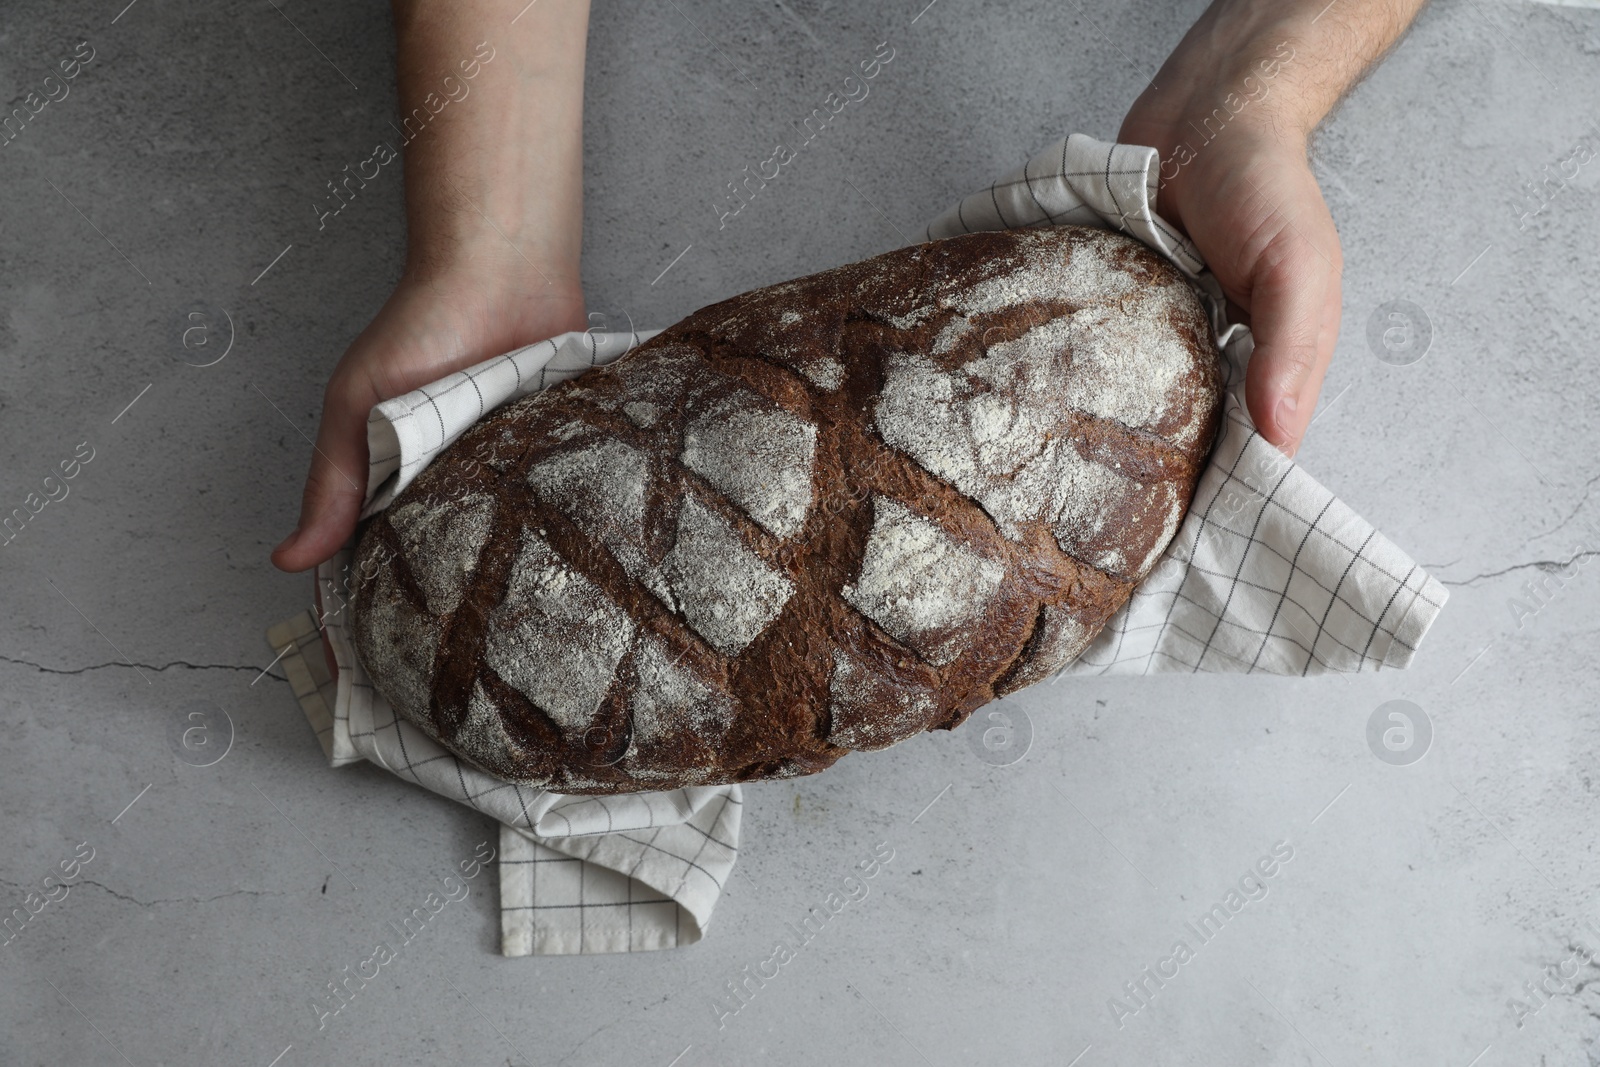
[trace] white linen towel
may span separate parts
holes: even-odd
[[[1154,213],[1158,160],[1155,150],[1073,135],[1035,155],[1024,167],[959,203],[927,227],[929,240],[975,230],[1067,223],[1119,230],[1136,237],[1174,262],[1201,290],[1231,373],[1223,426],[1185,521],[1160,562],[1085,653],[1065,670],[1070,673],[1253,672],[1302,675],[1405,667],[1446,599],[1446,590],[1406,555],[1257,434],[1237,394],[1252,344],[1248,329],[1229,322],[1219,288],[1192,245]],[[737,856],[742,795],[738,784],[606,797],[564,796],[505,782],[455,758],[389,709],[352,654],[343,611],[350,547],[316,570],[317,608],[272,627],[267,636],[333,766],[364,759],[499,820],[502,951],[507,955],[620,952],[686,945],[701,938]],[[568,333],[487,361],[373,408],[368,427],[370,463],[363,518],[381,510],[466,428],[506,402],[615,359],[659,330],[628,333]]]

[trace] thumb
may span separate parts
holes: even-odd
[[[330,383],[306,482],[297,529],[273,550],[272,564],[288,572],[303,571],[332,557],[348,540],[356,526],[365,495],[368,461],[366,422],[372,403]]]
[[[1338,269],[1325,253],[1291,228],[1283,230],[1259,259],[1248,299],[1255,346],[1246,377],[1246,402],[1255,426],[1267,440],[1291,456],[1299,446],[1314,409],[1320,385],[1332,356],[1339,322],[1340,290]]]

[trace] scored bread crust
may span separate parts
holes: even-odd
[[[397,712],[453,752],[500,777],[572,794],[604,794],[805,775],[827,768],[847,751],[881,749],[930,728],[954,728],[979,706],[1055,673],[1084,649],[1159,558],[1185,512],[1220,420],[1222,375],[1204,311],[1186,279],[1156,253],[1124,236],[1075,226],[973,234],[924,244],[735,297],[700,310],[614,362],[500,408],[471,428],[364,528],[356,552],[352,631],[360,662]]]

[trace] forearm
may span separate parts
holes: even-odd
[[[542,0],[527,7],[526,0],[394,0],[408,226],[408,274],[425,277],[441,270],[530,270],[556,284],[576,286],[581,247],[582,197],[582,105],[588,0]]]
[[[1398,41],[1427,0],[1283,0],[1216,0],[1185,36],[1131,111],[1147,124],[1165,123],[1175,129],[1219,107],[1230,110],[1227,93],[1251,102],[1256,117],[1270,122],[1286,136],[1304,139],[1359,79]],[[1166,153],[1169,145],[1154,145]]]

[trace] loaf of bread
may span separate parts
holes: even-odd
[[[1097,229],[1064,227],[966,235],[905,249],[736,297],[700,310],[608,366],[506,405],[471,428],[363,529],[357,550],[352,632],[362,664],[397,712],[453,752],[499,777],[571,794],[607,794],[814,774],[850,751],[881,749],[931,728],[953,728],[984,703],[1045,678],[1076,658],[1159,558],[1183,517],[1219,422],[1222,376],[1202,304],[1176,269],[1134,240]]]

